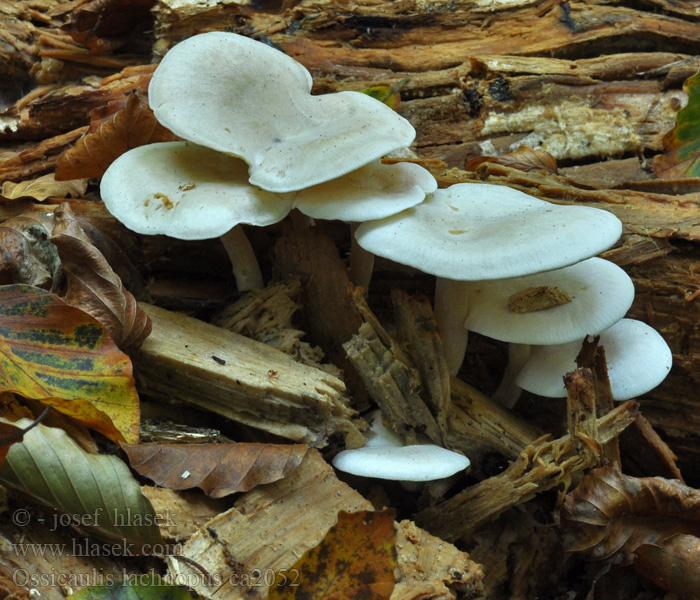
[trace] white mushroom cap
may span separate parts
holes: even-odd
[[[521,344],[561,344],[583,339],[587,334],[597,334],[610,327],[624,316],[634,300],[634,284],[623,269],[608,261],[598,258],[592,258],[565,268],[522,277],[476,282],[461,282],[468,313],[464,324],[467,329],[498,340]],[[508,302],[512,295],[525,289],[543,286],[557,288],[572,297],[571,302],[548,308],[520,314],[510,309]]]
[[[427,192],[438,186],[429,171],[413,164],[383,165],[377,161],[335,180],[299,192],[283,193],[268,192],[250,184],[247,179],[247,165],[243,160],[188,142],[167,142],[138,147],[120,156],[108,169],[101,181],[101,194],[107,208],[113,215],[133,231],[144,234],[164,234],[181,239],[206,239],[220,236],[239,224],[263,226],[281,221],[295,205],[311,217],[354,221],[383,217],[421,202]]]
[[[407,163],[383,164],[378,160],[339,178],[299,191],[294,196],[294,206],[307,216],[318,219],[338,220],[357,222],[384,218],[402,211],[423,201],[427,193],[434,192],[437,188],[437,182],[430,172],[417,164]]]
[[[281,221],[293,207],[290,195],[268,192],[252,186],[248,183],[246,162],[195,144],[183,142],[166,142],[137,147],[122,155],[111,164],[101,181],[101,196],[109,212],[130,229],[142,234],[165,234],[179,239],[192,240],[220,237],[238,224],[265,226]]]
[[[381,102],[359,92],[343,92],[311,97],[312,77],[301,64],[270,46],[233,33],[211,32],[191,37],[173,47],[158,66],[149,88],[149,101],[159,122],[181,137],[216,150],[242,157],[250,166],[250,182],[267,190],[281,192],[298,190],[339,177],[381,157],[391,151],[411,144],[416,134],[410,123]]]
[[[561,268],[598,254],[615,243],[621,234],[621,222],[612,214],[603,210],[572,205],[561,206],[537,199],[507,187],[484,184],[462,183],[430,193],[421,204],[388,218],[364,223],[357,229],[355,236],[358,243],[369,252],[441,277],[456,280],[478,280],[516,277]]]
[[[658,332],[642,322],[630,319],[623,319],[600,334],[600,345],[604,348],[613,396],[614,400],[626,400],[640,395],[656,387],[668,374],[672,365],[672,354],[667,344]],[[581,341],[561,345],[533,347],[531,357],[515,380],[518,386],[533,393],[547,397],[566,397],[566,392],[563,382],[564,375],[576,368],[575,359],[581,349]]]
[[[381,411],[377,410],[367,415],[372,427],[366,432],[367,443],[363,448],[341,451],[333,460],[333,464],[337,469],[354,475],[399,481],[422,482],[443,479],[467,468],[470,463],[469,459],[462,455],[432,444],[423,444],[404,446],[401,437],[383,425]]]
[[[353,450],[341,451],[333,460],[333,464],[337,469],[354,475],[400,481],[408,481],[425,482],[444,478],[466,469],[471,462],[464,456],[432,444],[397,447],[365,447]]]

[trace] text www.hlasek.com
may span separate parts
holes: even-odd
[[[86,539],[72,538],[70,544],[64,543],[49,544],[45,543],[17,543],[12,545],[16,555],[26,557],[56,557],[60,556],[83,557],[111,556],[116,557],[122,557],[152,555],[161,557],[180,554],[182,550],[182,544],[145,544],[138,546],[123,539],[119,542],[111,543],[101,543]]]

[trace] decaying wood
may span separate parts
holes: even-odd
[[[341,377],[340,369],[331,364],[322,364],[324,354],[318,346],[314,347],[301,339],[306,333],[292,326],[292,317],[302,307],[298,301],[302,291],[301,283],[297,280],[272,284],[262,289],[249,292],[236,302],[228,306],[211,321],[215,325],[256,340],[284,352],[298,362],[325,370],[337,377]]]
[[[277,280],[299,279],[303,286],[302,303],[304,315],[304,328],[311,343],[319,345],[333,362],[345,371],[348,388],[354,394],[359,390],[351,365],[345,357],[341,344],[349,340],[361,325],[361,319],[353,304],[350,290],[351,286],[346,266],[339,256],[337,247],[333,241],[316,227],[299,227],[285,232],[275,245],[274,273]]]
[[[428,436],[435,444],[442,445],[442,434],[438,425],[421,395],[421,378],[419,372],[411,366],[410,359],[385,330],[368,307],[361,291],[356,291],[353,296],[357,310],[364,320],[357,333],[343,346],[349,359],[355,367],[373,400],[379,405],[391,426],[396,432],[409,435],[409,442],[415,443],[415,433],[422,433]]]
[[[652,476],[657,476],[670,479],[677,479],[683,482],[683,475],[676,465],[677,457],[644,416],[640,413],[635,420],[620,436],[619,443],[625,452],[624,473],[647,477]]]
[[[525,449],[541,437],[541,432],[535,427],[517,416],[513,412],[492,400],[471,386],[456,378],[451,378],[452,403],[454,408],[448,416],[447,433],[445,440],[446,447],[462,452],[470,458],[477,475],[483,475],[482,470],[485,460],[492,455],[501,455],[508,459],[514,459]]]
[[[231,507],[232,502],[229,498],[213,499],[195,491],[176,491],[169,489],[150,486],[142,486],[141,490],[144,495],[152,504],[155,514],[163,516],[159,521],[159,527],[163,538],[171,542],[184,544],[188,539],[203,527],[212,519]]]
[[[396,333],[398,340],[405,348],[419,373],[426,401],[442,434],[446,436],[448,415],[452,412],[450,389],[450,378],[439,334],[430,303],[424,296],[412,297],[404,291],[396,289],[391,294],[396,324]]]
[[[142,307],[152,319],[153,331],[134,356],[135,375],[143,395],[167,401],[178,401],[198,406],[232,420],[293,440],[323,445],[327,436],[337,432],[350,432],[355,428],[349,421],[351,414],[343,382],[321,370],[298,363],[278,350],[223,329],[183,315],[142,303]]]
[[[242,496],[230,510],[212,519],[184,545],[183,554],[225,581],[240,582],[242,574],[252,574],[255,568],[261,571],[290,569],[305,551],[317,545],[336,521],[338,511],[372,510],[372,505],[359,494],[337,479],[332,468],[315,451],[311,451],[292,476],[274,483],[258,487]],[[449,599],[460,592],[462,598],[477,598],[481,594],[483,574],[479,565],[469,560],[467,554],[419,529],[407,520],[397,524],[397,578],[392,600],[417,600],[421,598]],[[267,597],[268,586],[221,585],[209,587],[204,585],[205,577],[189,565],[170,559],[170,573],[193,576],[193,588],[204,597],[217,600],[260,599]]]
[[[586,416],[582,421],[574,422],[574,431],[554,441],[547,436],[539,439],[525,449],[505,471],[466,489],[445,501],[421,511],[415,515],[416,522],[434,534],[449,541],[468,537],[480,527],[506,510],[533,498],[539,493],[562,485],[566,488],[570,485],[572,476],[598,464],[601,449],[604,444],[620,434],[636,417],[637,403],[628,401],[596,421],[594,425],[588,423],[594,415],[589,409],[585,411]],[[592,381],[579,387],[574,394],[569,391],[569,402],[576,402],[580,395],[594,395],[594,386]],[[584,411],[570,408],[570,412],[584,414]],[[595,426],[596,438],[589,437]],[[591,406],[591,402],[586,399],[586,405]]]

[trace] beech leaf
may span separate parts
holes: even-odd
[[[342,511],[338,513],[338,523],[330,529],[321,544],[307,551],[289,572],[298,572],[299,576],[291,579],[281,573],[276,584],[270,590],[267,600],[384,600],[390,597],[395,586],[394,569],[396,565],[396,555],[395,546],[396,536],[393,511],[374,512],[364,511],[349,513]]]
[[[133,92],[128,98],[126,105],[98,127],[96,131],[90,133],[79,139],[73,147],[66,150],[58,159],[55,178],[59,181],[63,180],[88,177],[101,177],[112,162],[128,150],[143,145],[157,142],[172,141],[176,139],[171,132],[158,123],[152,111],[139,94]]]
[[[86,587],[67,597],[71,600],[192,600],[199,597],[196,593],[182,586],[169,584],[167,580],[155,573],[127,575],[126,579],[114,581],[104,585]]]
[[[700,559],[700,551],[695,540],[700,539],[700,491],[689,487],[678,481],[656,477],[639,478],[623,475],[612,466],[589,471],[575,490],[567,495],[561,510],[561,523],[566,551],[578,552],[587,557],[624,564],[633,564],[638,572],[658,583],[665,578],[665,573],[681,554],[691,552]],[[656,561],[648,559],[660,552],[670,553],[659,559],[657,572]],[[678,540],[678,535],[687,535],[694,539]],[[639,557],[644,557],[643,568],[637,562]]]
[[[663,141],[665,152],[653,158],[652,166],[658,178],[669,179],[695,177],[700,177],[700,71],[685,81],[683,88],[688,96],[688,102],[676,115],[676,126],[664,136]]]
[[[86,401],[107,415],[120,433],[126,441],[137,442],[139,429],[139,404],[129,358],[118,349],[101,324],[88,314],[64,302],[55,295],[35,287],[20,285],[0,286],[0,391],[9,391],[31,399],[44,401],[54,398]],[[97,414],[88,414],[86,420],[93,420]]]
[[[22,493],[36,502],[69,516],[72,524],[87,533],[118,542],[124,554],[140,554],[154,550],[153,546],[162,542],[154,508],[142,493],[139,485],[123,462],[114,456],[87,454],[62,429],[38,425],[24,435],[24,440],[11,446],[4,462],[0,468],[0,482]],[[25,428],[33,422],[28,419],[22,419],[13,424]]]
[[[273,482],[288,476],[299,466],[308,449],[305,444],[279,444],[241,443],[237,444],[164,444],[134,445],[122,444],[132,468],[142,475],[151,479],[159,486],[177,490],[199,487],[210,497],[219,498],[235,492],[245,492],[259,485]]]
[[[3,183],[1,195],[10,200],[22,198],[31,198],[41,202],[51,197],[56,198],[65,198],[70,197],[75,198],[82,197],[85,193],[87,189],[87,179],[74,179],[70,181],[56,181],[52,172],[34,179],[17,183],[7,181]]]
[[[532,148],[526,145],[521,145],[516,152],[504,154],[494,157],[489,157],[483,156],[474,158],[466,162],[465,167],[465,171],[476,171],[481,164],[488,162],[496,163],[523,171],[542,171],[550,173],[556,173],[557,169],[556,161],[553,156],[544,151]]]
[[[55,211],[55,224],[50,241],[56,245],[67,280],[67,289],[63,297],[64,301],[83,310],[94,317],[103,324],[116,344],[125,352],[136,349],[151,332],[151,320],[138,305],[133,295],[123,287],[121,280],[114,272],[101,252],[92,244],[79,225],[68,204],[62,204]]]

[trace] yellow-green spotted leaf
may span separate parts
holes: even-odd
[[[126,579],[114,581],[105,585],[86,587],[69,596],[69,600],[192,600],[198,598],[197,594],[181,586],[169,584],[166,580],[155,574],[128,574]]]
[[[74,525],[86,533],[109,540],[112,544],[106,552],[115,556],[126,556],[144,554],[163,554],[163,547],[158,522],[158,516],[124,462],[115,456],[88,454],[60,428],[47,427],[40,424],[24,434],[23,442],[12,444],[0,469],[0,483],[20,492],[34,501],[61,513],[68,518],[57,522]],[[28,419],[21,419],[13,424],[25,429],[33,422]]]
[[[130,359],[120,351],[99,322],[83,311],[67,304],[55,295],[35,287],[23,285],[0,286],[0,391],[9,391],[28,398],[44,401],[52,399],[87,401],[108,417],[125,440],[130,443],[137,443],[139,430],[139,406]],[[92,414],[85,414],[84,422],[88,427],[97,417]],[[69,415],[80,420],[80,409]],[[57,410],[61,410],[62,403],[56,403]],[[103,433],[110,435],[108,429],[102,428]]]
[[[338,523],[329,530],[324,539],[318,546],[307,551],[291,569],[279,575],[276,584],[271,588],[267,600],[389,600],[395,585],[394,571],[396,564],[394,511],[377,512],[363,511],[352,513],[340,511],[338,515]],[[289,578],[289,573],[298,573],[298,577]]]
[[[198,598],[197,594],[184,587],[170,584],[164,579],[157,575],[147,574],[131,574],[125,579],[115,581],[109,584],[84,588],[69,596],[69,600],[192,600]]]
[[[676,114],[676,126],[663,139],[665,153],[654,158],[653,167],[658,177],[666,179],[672,179],[694,177],[700,177],[700,71],[684,82],[684,89],[688,96],[688,104]]]

